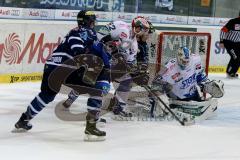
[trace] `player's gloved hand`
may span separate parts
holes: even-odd
[[[144,86],[148,85],[149,79],[150,78],[148,73],[143,73],[137,72],[139,73],[131,74],[131,75],[133,79],[133,81],[134,83],[140,86]]]
[[[148,67],[147,63],[141,63],[139,66],[139,72],[142,73],[147,73]]]
[[[133,73],[137,72],[138,71],[138,67],[136,63],[135,62],[135,61],[130,62],[129,60],[126,64],[127,65],[128,73],[132,74]]]
[[[127,73],[128,73],[128,67],[126,62],[123,56],[124,55],[119,54],[115,54],[112,58],[111,67],[111,75],[112,81],[113,81],[121,77]]]

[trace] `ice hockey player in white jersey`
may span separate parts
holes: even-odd
[[[224,95],[223,82],[214,80],[210,81],[207,77],[201,62],[201,57],[197,54],[191,54],[187,47],[180,47],[177,52],[177,58],[170,59],[166,64],[164,69],[162,69],[152,84],[152,89],[156,91],[160,91],[162,93],[166,93],[169,98],[169,103],[171,108],[181,112],[186,113],[198,118],[205,119],[209,118],[212,114],[217,108],[217,102],[215,98],[219,98]],[[207,100],[203,93],[208,94],[212,95]]]
[[[135,71],[131,71],[123,76],[118,80],[119,84],[119,85],[116,89],[115,96],[111,101],[109,106],[110,110],[112,108],[116,120],[127,120],[132,117],[132,113],[127,111],[126,108],[126,103],[133,83],[140,85],[146,84],[148,81],[148,75],[146,74],[148,66],[148,49],[146,41],[150,32],[150,22],[145,19],[145,18],[141,16],[136,16],[132,21],[131,27],[132,29],[132,33],[131,31],[132,36],[132,40],[131,47],[123,52],[122,54],[125,56],[126,64],[130,68],[135,69]],[[114,21],[113,25],[118,25],[118,23]]]
[[[137,40],[135,36],[136,35],[131,34],[131,35],[130,39],[122,39],[122,44],[119,51],[124,57],[124,58],[127,62],[131,62],[136,61],[136,58],[138,50],[138,45]],[[114,21],[100,28],[101,29],[97,32],[97,36],[99,40],[101,40],[103,36],[104,36],[110,33],[114,33],[115,34],[119,32],[118,29],[119,28],[128,28],[130,31],[131,27],[126,22],[119,20],[115,21]]]

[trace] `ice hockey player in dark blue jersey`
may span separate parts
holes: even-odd
[[[87,102],[88,112],[86,119],[85,140],[90,141],[99,141],[105,139],[106,133],[96,128],[96,124],[99,117],[98,117],[102,103],[102,96],[108,93],[110,87],[109,80],[110,82],[109,71],[110,67],[111,53],[116,51],[117,45],[119,39],[118,35],[114,37],[110,35],[102,41],[94,43],[96,39],[96,33],[94,29],[96,17],[94,13],[89,11],[80,11],[77,16],[78,27],[70,31],[62,42],[53,53],[51,57],[47,61],[44,67],[44,73],[40,92],[31,102],[16,124],[13,132],[22,132],[30,130],[33,126],[28,122],[32,119],[49,103],[53,101],[55,97],[60,90],[62,83],[72,88],[81,94],[82,93],[89,93],[90,97]]]

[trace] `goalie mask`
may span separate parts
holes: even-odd
[[[183,69],[184,69],[189,65],[190,61],[190,52],[188,48],[186,47],[182,47],[178,49],[177,54],[177,60],[178,64],[182,70]]]

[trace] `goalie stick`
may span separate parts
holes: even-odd
[[[158,101],[161,102],[161,103],[172,115],[181,125],[186,126],[192,125],[196,122],[193,120],[188,120],[185,118],[184,117],[182,121],[170,108],[163,100],[159,97],[158,96],[156,93],[152,92],[150,87],[148,86],[143,86],[146,90],[147,91],[151,94],[156,98],[157,98]],[[166,112],[167,111],[163,109],[163,111],[165,114],[169,114]]]

